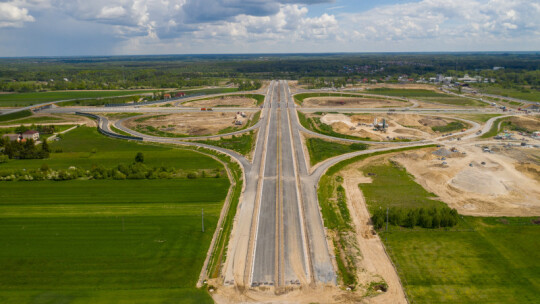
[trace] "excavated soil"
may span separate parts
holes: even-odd
[[[321,122],[331,126],[335,132],[348,135],[360,137],[368,137],[374,140],[388,140],[392,138],[405,138],[415,140],[437,137],[437,132],[434,132],[430,127],[439,126],[443,126],[456,120],[443,117],[428,116],[415,114],[384,114],[343,115],[345,114],[326,114],[321,117]],[[375,117],[379,123],[386,119],[388,126],[386,132],[373,130],[373,124]]]
[[[190,107],[208,107],[229,106],[238,106],[244,108],[256,107],[256,100],[251,98],[235,96],[224,96],[216,98],[207,100],[198,100],[184,103],[183,106]]]
[[[193,136],[213,135],[226,128],[236,126],[234,123],[236,119],[241,120],[244,124],[236,127],[241,127],[250,119],[253,113],[246,113],[247,117],[243,118],[239,115],[233,112],[198,112],[196,113],[183,113],[163,115],[154,115],[149,119],[139,122],[136,121],[139,117],[132,118],[124,122],[125,126],[131,129],[137,129],[137,127],[151,126],[162,131],[175,134],[181,134]]]
[[[533,163],[523,163],[502,153],[489,153],[483,152],[481,147],[463,145],[458,147],[459,151],[448,156],[443,160],[441,156],[431,153],[437,149],[407,152],[400,154],[394,158],[415,176],[417,182],[429,191],[435,194],[452,208],[456,208],[461,214],[480,216],[523,216],[540,215],[540,165]],[[529,149],[532,153],[535,149]]]

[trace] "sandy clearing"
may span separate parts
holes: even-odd
[[[450,120],[448,119],[424,117],[417,115],[410,119],[406,120],[404,118],[408,114],[382,114],[376,115],[372,114],[356,115],[349,116],[342,114],[326,114],[321,117],[321,122],[331,126],[335,132],[358,137],[368,137],[372,139],[381,141],[388,140],[395,138],[405,138],[415,140],[435,137],[436,132],[431,130],[431,124],[427,122],[420,123],[419,120],[424,120],[429,121],[433,120],[441,124],[446,125]],[[384,119],[387,121],[388,129],[384,132],[373,130],[373,124],[375,117],[379,123]]]
[[[229,127],[235,127],[234,120],[238,120],[242,121],[243,125],[252,117],[254,113],[246,113],[247,117],[244,118],[232,112],[197,112],[195,113],[186,113],[155,115],[147,115],[153,117],[142,122],[137,122],[136,120],[141,117],[135,117],[125,121],[124,125],[129,128],[134,129],[138,126],[150,126],[165,132],[176,134],[182,134],[195,136],[210,135],[217,134],[219,131]]]
[[[256,106],[256,100],[251,98],[235,96],[224,96],[206,100],[201,100],[191,101],[181,104],[186,107],[207,107],[228,106],[237,106],[245,108],[253,107],[254,109]]]
[[[400,154],[394,158],[414,176],[416,181],[427,190],[435,194],[452,208],[456,208],[460,214],[480,216],[525,216],[540,215],[540,187],[539,178],[534,176],[539,172],[534,165],[526,166],[516,160],[501,153],[483,153],[481,147],[461,145],[458,150],[467,154],[459,157],[448,157],[443,161],[448,164],[442,167],[443,160],[430,153],[436,149],[412,151]],[[533,149],[529,149],[531,153],[537,153]],[[528,170],[532,166],[535,170]]]
[[[370,222],[370,216],[366,204],[365,199],[358,185],[361,183],[370,183],[371,179],[363,175],[358,169],[359,163],[357,163],[340,172],[340,174],[344,179],[343,186],[346,192],[347,202],[356,233],[356,239],[362,256],[359,263],[358,274],[359,283],[367,286],[372,282],[379,282],[381,277],[388,284],[388,288],[387,292],[365,299],[365,303],[407,303],[399,277],[390,259],[386,253],[383,245],[378,235],[374,232],[373,227]]]
[[[412,103],[399,101],[395,100],[375,99],[371,98],[351,97],[331,97],[315,97],[304,99],[302,106],[307,108],[314,107],[330,107],[365,108],[373,108],[396,107],[403,107],[412,106]]]

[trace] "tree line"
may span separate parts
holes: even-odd
[[[393,207],[388,210],[388,222],[392,225],[410,228],[417,226],[424,228],[434,228],[453,227],[458,223],[459,217],[457,210],[446,207],[420,208],[403,208]],[[373,224],[376,229],[380,229],[385,225],[387,218],[387,209],[376,209],[371,218]]]

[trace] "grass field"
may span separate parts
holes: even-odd
[[[480,123],[484,123],[488,121],[490,119],[494,117],[501,116],[501,114],[461,114],[459,115],[453,115],[453,116],[470,120]]]
[[[229,184],[225,174],[218,178],[135,180],[76,180],[66,181],[0,182],[0,260],[0,303],[213,303],[206,291],[195,288]],[[146,165],[193,169],[224,169],[220,162],[193,151],[164,146],[153,146],[111,139],[99,135],[95,128],[81,127],[65,135],[64,139],[51,145],[51,149],[62,148],[63,153],[52,153],[52,158],[44,160],[11,160],[0,168],[35,168],[46,162],[51,168],[66,168],[72,165],[87,167],[97,164],[108,166],[131,163],[137,151],[144,152]],[[201,233],[201,211],[204,207],[205,232]]]
[[[310,158],[310,162],[312,166],[326,159],[343,154],[367,149],[369,146],[366,144],[358,143],[348,144],[344,144],[328,141],[318,138],[308,138],[306,141],[306,145],[309,152]]]
[[[0,122],[3,122],[15,120],[25,118],[32,116],[32,112],[28,110],[24,110],[26,111],[20,111],[12,113],[1,115],[0,116]]]
[[[489,85],[491,86],[482,86],[479,92],[495,95],[499,95],[504,97],[508,97],[525,100],[540,102],[540,91],[532,89],[521,90],[513,88],[504,88],[497,86]]]
[[[261,106],[263,104],[265,97],[265,95],[257,94],[234,94],[230,95],[225,95],[222,97],[241,97],[250,98],[255,100],[257,106]],[[184,105],[188,105],[191,101],[192,102],[203,100],[212,100],[217,98],[221,98],[218,96],[216,97],[212,97],[197,99],[191,100],[185,103],[184,104]],[[230,105],[220,105],[217,107],[230,107]]]
[[[50,144],[51,151],[62,150],[62,153],[51,153],[50,158],[46,160],[33,159],[31,160],[9,160],[8,163],[0,165],[0,169],[5,168],[12,168],[16,169],[29,168],[39,168],[43,163],[47,163],[51,169],[66,169],[72,166],[85,169],[90,169],[96,165],[102,165],[107,168],[113,167],[119,164],[130,164],[133,160],[137,152],[143,152],[145,155],[145,164],[152,166],[169,166],[174,168],[187,170],[194,169],[209,169],[222,168],[220,163],[203,155],[187,150],[174,149],[170,147],[148,145],[137,142],[124,141],[108,138],[99,134],[96,128],[84,127],[80,127],[64,135],[64,139]]]
[[[294,95],[294,97],[295,101],[301,105],[305,99],[315,97],[326,97],[324,96],[333,97],[352,97],[363,98],[367,97],[359,94],[335,93],[300,93],[302,94],[298,94]],[[370,99],[375,99],[373,98],[380,99],[385,99],[381,97],[375,97],[369,96]]]
[[[457,121],[453,121],[455,122],[451,122],[444,126],[435,126],[431,128],[433,131],[440,132],[449,132],[457,130],[461,130],[467,128],[467,127],[464,123]]]
[[[461,106],[470,106],[483,107],[487,106],[487,104],[483,102],[476,100],[468,98],[461,97],[449,95],[444,95],[440,97],[421,97],[417,98],[418,100],[433,103],[438,103],[450,105]]]
[[[381,237],[397,269],[411,303],[536,303],[540,292],[540,253],[537,249],[540,245],[540,225],[534,225],[531,218],[490,218],[462,217],[457,226],[450,229],[411,229],[391,226],[388,233],[381,231]],[[372,166],[363,169],[363,173],[374,173],[372,184],[360,184],[370,212],[380,207],[401,207],[410,208],[439,206],[444,203],[434,200],[434,196],[418,185],[406,171],[400,167],[389,164]]]
[[[408,98],[406,97],[417,99],[422,101],[439,103],[452,105],[471,106],[486,106],[487,104],[476,100],[450,95],[429,90],[415,89],[397,89],[379,88],[375,89],[367,90],[366,93],[390,96],[403,97]]]
[[[62,118],[50,116],[41,116],[37,117],[29,117],[20,119],[12,120],[5,122],[0,123],[0,127],[2,125],[7,125],[28,124],[43,124],[61,122],[66,122],[66,120]]]
[[[48,92],[26,93],[4,94],[0,94],[0,107],[13,107],[28,106],[36,104],[61,100],[89,98],[111,97],[129,95],[134,95],[156,91],[154,90],[122,90],[120,91],[58,91]]]
[[[196,141],[196,142],[215,146],[235,151],[245,156],[249,155],[253,148],[256,138],[255,134],[253,130],[248,133],[244,133],[240,135],[233,135],[228,138],[221,138],[218,140],[208,139],[210,140],[200,140]]]
[[[321,178],[318,185],[318,201],[321,208],[321,212],[324,222],[325,227],[331,231],[332,241],[334,245],[334,252],[338,269],[339,280],[344,284],[354,289],[357,282],[356,275],[356,264],[357,254],[351,248],[357,247],[352,228],[352,224],[344,190],[342,186],[343,179],[339,174],[345,167],[358,161],[374,156],[388,153],[418,149],[429,146],[422,147],[410,147],[398,149],[390,151],[375,152],[354,157],[336,164],[329,168]]]
[[[404,97],[439,97],[439,98],[443,97],[447,97],[448,95],[430,90],[416,89],[401,89],[379,88],[367,90],[366,89],[365,93],[389,96]]]

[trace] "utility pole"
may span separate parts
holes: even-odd
[[[389,207],[387,207],[386,218],[386,241],[387,239],[388,231],[389,211]]]
[[[202,232],[204,232],[204,209],[202,209]]]

